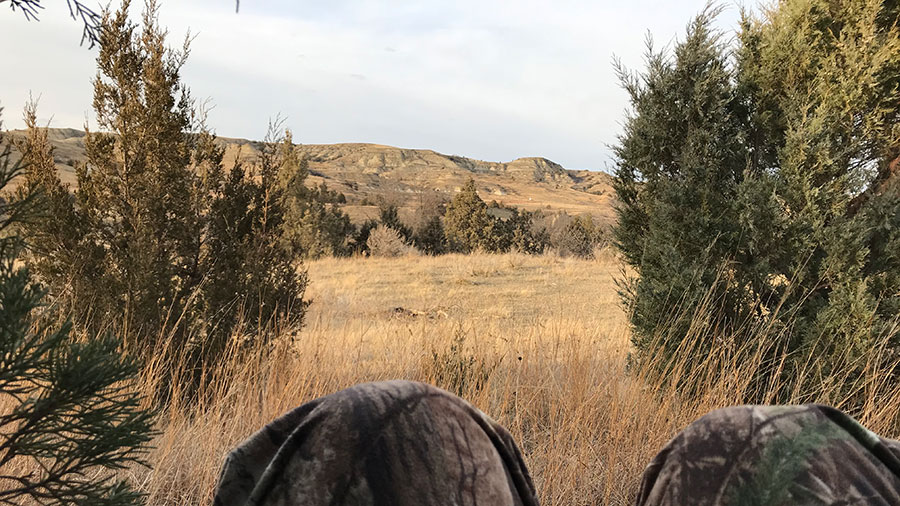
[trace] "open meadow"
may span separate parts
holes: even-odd
[[[684,399],[659,386],[651,386],[640,372],[626,372],[629,332],[614,280],[621,275],[621,264],[609,253],[592,260],[514,254],[496,255],[477,254],[394,258],[329,258],[308,263],[311,303],[305,327],[291,342],[286,338],[266,360],[233,361],[215,381],[199,408],[170,407],[161,417],[150,460],[154,470],[139,468],[131,471],[153,505],[209,505],[220,466],[228,449],[278,415],[309,400],[361,382],[398,378],[429,382],[459,394],[508,428],[516,439],[535,480],[543,505],[630,504],[644,467],[669,438],[695,418],[716,407],[742,402],[747,364],[710,364],[722,374],[708,377],[706,391]],[[888,430],[884,409],[892,409],[890,401],[863,418],[877,429]]]
[[[138,480],[150,495],[149,504],[209,504],[218,470],[228,449],[278,415],[309,400],[361,382],[397,378],[431,382],[461,395],[507,427],[518,440],[545,504],[596,504],[598,500],[627,504],[643,466],[676,427],[661,422],[664,415],[640,399],[653,395],[627,379],[623,366],[629,348],[627,325],[613,282],[621,267],[611,256],[590,260],[508,254],[384,259],[364,258],[330,258],[308,263],[310,306],[305,326],[291,346],[282,346],[263,363],[242,363],[225,374],[230,376],[193,417],[175,406],[163,417],[151,460],[154,470],[136,470]]]

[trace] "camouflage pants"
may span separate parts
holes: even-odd
[[[672,440],[654,459],[646,469],[636,503],[640,506],[685,505],[780,505],[801,504],[834,505],[900,505],[900,443],[878,437],[838,410],[825,406],[808,405],[804,406],[743,406],[717,410],[694,422]]]
[[[468,403],[449,393],[428,385],[405,381],[389,381],[359,385],[307,403],[275,420],[245,441],[228,455],[215,497],[215,506],[436,505],[530,506],[538,504],[532,482],[518,449],[508,432]]]
[[[215,506],[398,505],[537,506],[538,502],[528,471],[510,434],[471,405],[449,393],[421,383],[394,381],[361,385],[309,402],[273,421],[229,454],[215,495]],[[654,459],[646,469],[636,502],[637,506],[828,504],[900,505],[900,443],[879,438],[842,413],[826,406],[745,406],[716,410],[685,428]]]

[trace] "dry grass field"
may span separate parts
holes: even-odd
[[[614,282],[621,265],[609,254],[592,261],[511,254],[380,259],[325,259],[309,264],[311,304],[306,325],[291,344],[287,338],[271,355],[227,363],[198,408],[172,405],[161,416],[156,446],[150,455],[152,469],[136,468],[128,471],[149,497],[149,505],[209,505],[219,468],[229,448],[276,416],[308,400],[365,381],[400,378],[430,382],[460,394],[508,428],[519,443],[544,505],[630,504],[644,466],[677,430],[712,408],[743,402],[747,364],[711,362],[705,388],[688,399],[646,381],[640,371],[625,371],[629,342],[626,318],[619,304]],[[862,420],[877,430],[889,430],[877,420],[893,420],[898,404],[896,395],[865,412]]]
[[[151,495],[149,504],[209,504],[218,468],[229,448],[276,416],[308,400],[365,381],[402,378],[431,382],[462,395],[510,429],[516,436],[542,492],[544,504],[592,504],[602,497],[617,497],[624,503],[629,491],[619,479],[605,480],[611,473],[629,477],[632,486],[642,469],[638,461],[633,469],[608,469],[599,453],[620,437],[619,429],[609,426],[608,398],[627,388],[623,367],[628,345],[626,323],[612,282],[620,267],[610,256],[592,261],[512,254],[381,259],[323,259],[309,264],[309,296],[312,301],[304,329],[296,338],[293,349],[282,348],[262,364],[242,364],[225,375],[234,375],[195,417],[175,405],[162,421],[156,450],[151,455],[154,471],[136,469],[137,478]],[[657,445],[640,450],[640,461],[650,457]]]

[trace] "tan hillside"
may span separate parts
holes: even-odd
[[[429,194],[436,194],[449,200],[468,178],[474,178],[483,199],[532,210],[541,209],[579,214],[589,213],[607,223],[613,217],[609,174],[598,172],[566,169],[554,162],[540,157],[521,158],[508,162],[489,162],[422,149],[407,149],[381,145],[355,144],[300,145],[300,149],[308,156],[312,183],[325,182],[329,187],[345,194],[348,200],[346,211],[356,220],[376,217],[378,212],[375,202],[381,197],[400,206],[402,215],[411,215],[424,198],[432,198]],[[72,129],[50,129],[50,140],[55,150],[54,156],[64,182],[75,185],[74,165],[84,160],[84,132]],[[252,162],[259,154],[260,143],[243,139],[219,138],[226,147],[226,162],[232,161],[237,157],[246,162]],[[23,131],[11,131],[11,137],[21,136]]]

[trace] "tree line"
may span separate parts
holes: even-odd
[[[528,254],[542,254],[551,249],[562,256],[593,258],[596,249],[606,244],[608,231],[590,215],[572,216],[564,212],[527,211],[493,201],[488,204],[479,196],[475,181],[470,178],[450,200],[438,192],[422,194],[415,209],[415,218],[409,224],[402,219],[397,205],[379,196],[376,202],[379,216],[354,226],[338,206],[330,207],[331,221],[315,220],[316,226],[311,225],[306,228],[319,234],[301,242],[308,246],[297,253],[306,258],[316,258],[326,255],[342,256],[351,255],[393,256],[416,254],[437,255],[452,253],[504,253],[512,251]],[[346,200],[342,194],[332,192],[331,202],[341,202]],[[329,191],[323,184],[317,192]]]

